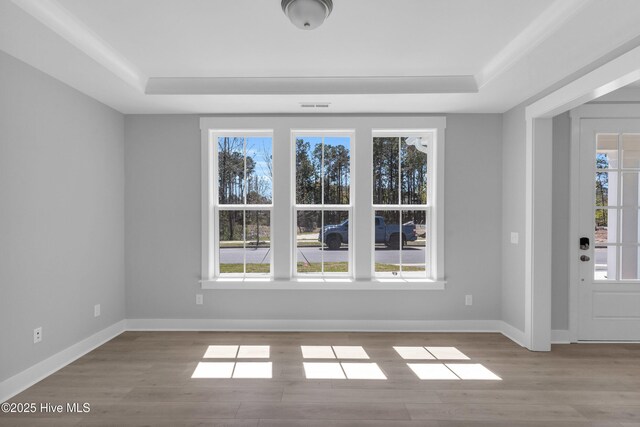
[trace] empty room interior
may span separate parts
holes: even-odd
[[[0,426],[130,426],[337,427],[341,426],[640,427],[640,1],[631,0],[0,0]]]

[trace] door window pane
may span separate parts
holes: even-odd
[[[618,246],[607,246],[603,245],[594,247],[594,280],[617,280],[616,269],[616,257]]]
[[[622,243],[630,243],[635,244],[640,242],[640,232],[639,213],[638,209],[635,208],[631,209],[623,209],[621,219],[621,231],[620,235]]]
[[[616,232],[614,228],[617,221],[616,220],[617,211],[614,209],[595,209],[595,243],[615,243],[616,237]]]
[[[323,248],[323,240],[320,232],[322,225],[322,211],[318,210],[299,210],[297,214],[296,254],[297,258],[297,264],[296,268],[298,273],[322,273]]]
[[[600,169],[616,169],[618,166],[618,134],[597,134],[596,168]]]
[[[389,272],[397,274],[400,272],[400,259],[399,234],[398,234],[400,218],[400,211],[395,210],[391,211],[375,211],[377,225],[375,227],[375,272]]]
[[[618,172],[596,172],[595,183],[595,206],[616,206],[617,182]]]
[[[220,274],[239,273],[244,273],[244,212],[241,210],[224,210],[219,212],[219,264]]]
[[[632,246],[621,246],[621,280],[637,280],[640,276],[640,247],[636,245]]]
[[[621,191],[622,205],[625,206],[639,206],[639,192],[640,188],[639,183],[640,174],[634,172],[630,173],[626,172],[622,174],[622,187]]]
[[[246,164],[247,186],[247,204],[272,204],[272,137],[248,137],[246,147]]]
[[[218,182],[219,204],[244,204],[245,169],[244,171],[244,137],[220,137],[218,140]]]
[[[400,177],[399,160],[399,137],[373,137],[373,204],[399,204],[399,182]]]
[[[622,150],[623,168],[633,168],[637,169],[640,168],[640,134],[622,134]]]
[[[245,247],[246,273],[270,273],[271,258],[270,243],[270,211],[249,210],[245,212],[245,222],[246,238]]]
[[[350,137],[324,137],[324,204],[349,204],[350,180]]]
[[[427,205],[427,146],[420,137],[403,137],[400,144],[401,172],[401,203],[412,205]]]
[[[322,204],[322,137],[296,137],[296,204]]]

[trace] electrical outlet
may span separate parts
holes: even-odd
[[[518,244],[519,240],[519,233],[517,232],[511,232],[510,239],[511,243],[514,244]]]
[[[196,304],[198,305],[202,305],[203,303],[203,294],[196,294]]]
[[[465,305],[467,306],[471,306],[473,303],[472,295],[466,295],[465,298]]]
[[[33,340],[34,344],[36,343],[40,343],[42,340],[42,327],[37,327],[39,328],[34,329],[33,334]]]
[[[94,317],[96,317],[100,316],[101,312],[101,306],[100,304],[96,304],[95,306],[94,304]]]

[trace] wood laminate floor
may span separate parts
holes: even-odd
[[[66,404],[74,402],[90,404],[90,413],[38,414],[0,414],[0,425],[51,426],[144,426],[226,426],[241,427],[430,426],[447,427],[476,425],[490,427],[559,426],[640,427],[640,344],[602,344],[556,345],[550,353],[531,353],[499,334],[389,333],[263,333],[211,332],[126,332],[13,398],[10,402]],[[204,358],[210,345],[269,346],[269,358]],[[448,347],[447,354],[428,360],[403,359],[393,346],[418,347]],[[337,359],[303,359],[302,346],[326,346],[317,350],[333,355],[349,350],[337,346],[356,346],[356,353]],[[315,364],[316,373],[356,377],[383,376],[387,379],[307,379],[304,362]],[[450,379],[420,379],[407,364],[416,364],[431,377],[444,375]],[[198,367],[200,376],[237,376],[233,378],[192,378]],[[456,350],[466,356],[467,360],[454,360]],[[412,356],[432,354],[415,348]],[[370,359],[348,359],[362,354],[362,349]],[[236,378],[269,374],[271,378]],[[219,347],[211,347],[211,355],[221,354]],[[493,374],[501,379],[465,379],[475,377],[490,378]],[[443,349],[432,349],[435,355]]]

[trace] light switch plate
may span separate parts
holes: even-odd
[[[511,243],[514,244],[518,244],[519,240],[519,233],[517,232],[511,232],[510,239]]]

